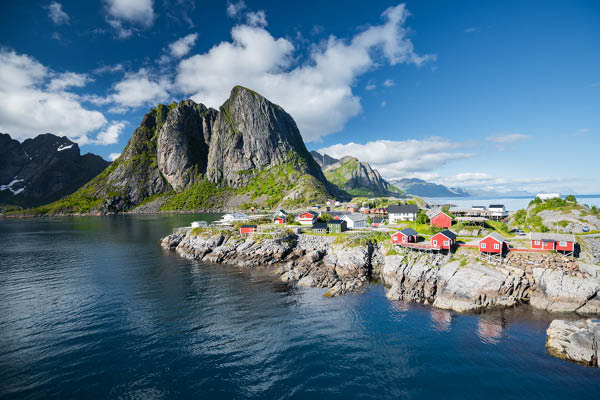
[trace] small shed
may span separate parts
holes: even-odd
[[[280,216],[276,216],[275,218],[274,216],[273,223],[276,224],[285,224],[286,222],[286,217]]]
[[[368,218],[367,216],[362,214],[354,213],[355,214],[350,214],[342,216],[342,220],[345,220],[348,228],[351,229],[356,229],[367,228],[368,226]]]
[[[411,228],[406,228],[397,232],[392,235],[392,243],[395,244],[416,243],[418,239],[418,232]]]
[[[342,219],[338,219],[338,220],[333,219],[327,222],[327,228],[330,234],[331,233],[339,233],[343,232],[347,230],[347,225],[346,221]]]
[[[430,226],[434,227],[443,228],[450,228],[452,224],[452,218],[448,215],[445,213],[441,211],[438,212],[433,214],[430,218]]]
[[[242,225],[240,228],[240,233],[243,234],[247,234],[256,232],[257,228],[257,225]]]
[[[456,244],[456,240],[457,236],[452,231],[448,230],[444,230],[431,237],[430,241],[432,248],[438,248],[446,250],[450,250]]]
[[[502,254],[508,246],[506,239],[496,232],[492,232],[479,241],[479,251],[483,253]]]

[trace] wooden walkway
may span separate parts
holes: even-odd
[[[432,247],[431,245],[424,243],[396,243],[395,245],[406,248],[422,251],[439,251],[443,249],[440,247]]]

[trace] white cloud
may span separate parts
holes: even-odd
[[[510,133],[508,134],[499,135],[493,136],[488,136],[487,139],[489,141],[498,144],[504,144],[515,143],[521,141],[526,140],[531,137],[528,135],[517,133]]]
[[[242,14],[241,13],[246,7],[245,1],[241,0],[240,1],[233,3],[235,2],[228,2],[228,4],[226,10],[228,16],[232,18],[235,18]]]
[[[376,89],[376,85],[374,84],[368,84],[365,86],[365,90],[370,91]]]
[[[146,105],[154,105],[159,102],[168,100],[169,96],[168,92],[171,85],[167,79],[163,78],[154,79],[146,69],[142,68],[138,72],[126,74],[123,80],[114,85],[114,93],[108,96],[104,101],[108,100],[118,105],[111,111],[119,112],[123,112],[130,108],[140,107]],[[102,101],[98,101],[98,104]]]
[[[0,49],[0,131],[10,133],[12,137],[21,140],[34,137],[41,133],[50,132],[59,135],[65,135],[75,140],[101,128],[107,123],[103,114],[83,107],[78,96],[65,90],[69,86],[74,86],[65,81],[60,82],[60,77],[80,75],[66,73],[58,75],[30,56],[18,54],[11,50]],[[57,79],[54,84],[56,88],[63,88],[59,91],[48,90],[47,86],[52,84],[51,78]]]
[[[107,15],[106,19],[109,25],[116,31],[119,38],[128,38],[136,31],[138,27],[147,28],[151,26],[154,19],[153,0],[105,0],[105,4]]]
[[[205,53],[192,56],[180,62],[176,79],[177,88],[197,101],[213,107],[219,107],[229,95],[231,88],[237,84],[252,88],[286,109],[295,118],[305,141],[318,141],[322,136],[342,130],[347,121],[361,112],[360,98],[353,94],[352,86],[360,75],[384,62],[394,65],[401,63],[410,63],[418,66],[435,57],[430,55],[420,56],[415,52],[404,25],[408,12],[403,4],[386,10],[382,15],[385,20],[383,24],[369,27],[357,34],[350,40],[342,40],[332,36],[322,44],[313,46],[308,60],[298,60],[293,44],[286,38],[275,38],[262,27],[243,25],[232,28],[232,41],[219,43]],[[230,15],[235,15],[232,7]]]
[[[479,31],[479,29],[474,27],[469,27],[464,30],[465,33],[474,33]]]
[[[92,80],[87,74],[82,74],[71,72],[65,72],[51,79],[50,83],[48,85],[48,89],[51,91],[61,91],[69,87],[83,87]]]
[[[385,80],[383,84],[384,84],[385,87],[390,87],[395,86],[395,82],[393,80],[389,79]]]
[[[122,154],[120,153],[110,153],[109,155],[109,159],[112,161],[114,161]]]
[[[120,134],[126,125],[126,121],[122,121],[118,122],[114,122],[104,130],[97,134],[96,138],[93,142],[97,144],[105,145],[114,144],[118,142],[118,138]]]
[[[118,63],[119,64],[109,65],[104,65],[95,69],[91,72],[98,75],[106,73],[111,73],[120,72],[124,70],[124,66],[122,64]]]
[[[180,58],[188,54],[191,49],[194,45],[198,37],[198,33],[193,33],[181,38],[174,42],[169,45],[169,49],[172,56]]]
[[[263,26],[261,27],[267,26],[267,23],[266,16],[265,12],[261,10],[262,11],[252,12],[248,12],[246,15],[246,21],[248,25],[253,26]]]
[[[68,24],[70,19],[69,15],[64,12],[60,3],[54,1],[47,6],[49,18],[53,21],[53,23],[57,25]]]
[[[362,161],[367,162],[377,169],[385,178],[400,178],[412,174],[432,171],[452,161],[473,157],[475,154],[457,151],[466,145],[458,142],[452,142],[446,139],[438,137],[433,137],[423,140],[409,140],[401,141],[381,140],[371,141],[364,144],[353,143],[339,144],[319,149],[318,153],[327,154],[335,158],[340,158],[344,156],[353,156]]]

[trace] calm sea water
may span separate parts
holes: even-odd
[[[527,208],[530,201],[535,198],[532,196],[514,196],[510,197],[447,197],[439,198],[423,198],[429,204],[453,204],[460,208],[470,208],[475,205],[481,205],[488,207],[492,204],[503,204],[509,212]],[[600,207],[600,195],[576,195],[577,203]]]
[[[454,314],[425,306],[387,301],[382,286],[372,285],[366,292],[333,299],[324,298],[320,289],[290,290],[267,275],[249,275],[232,267],[197,264],[160,249],[158,240],[174,227],[187,224],[199,216],[128,216],[0,221],[0,398],[63,399],[111,398],[140,399],[186,398],[327,399],[449,399],[597,399],[600,392],[600,371],[552,358],[545,351],[545,330],[551,318],[548,314],[519,309],[479,316]]]

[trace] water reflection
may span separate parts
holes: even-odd
[[[451,312],[447,310],[432,308],[430,314],[432,325],[434,329],[441,332],[445,332],[450,330],[453,318],[453,316]]]
[[[503,335],[504,330],[507,326],[507,322],[502,315],[486,315],[484,314],[479,317],[477,325],[477,333],[480,339],[484,343],[493,344],[497,344]]]

